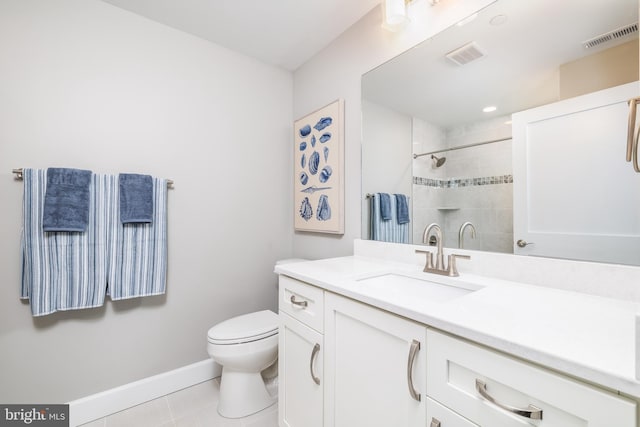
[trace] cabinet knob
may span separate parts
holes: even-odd
[[[435,418],[432,418],[431,422],[430,427],[441,427],[441,422]]]

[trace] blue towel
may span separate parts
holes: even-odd
[[[380,211],[381,219],[385,221],[390,220],[392,217],[391,208],[391,204],[390,195],[386,193],[379,193],[380,199]]]
[[[46,188],[42,223],[44,231],[52,232],[56,231],[75,232],[85,232],[89,221],[90,187],[92,175],[92,171],[63,168],[48,168],[46,176]]]
[[[390,198],[392,219],[384,221],[381,217],[380,200],[379,194],[375,194],[371,199],[370,222],[371,220],[371,239],[379,241],[401,243],[409,243],[409,224],[399,224],[395,218],[396,212],[396,198]]]
[[[152,177],[148,175],[130,174],[119,174],[119,181],[120,222],[124,224],[129,223],[151,223],[153,219],[153,181]]]
[[[152,178],[153,204],[153,221],[146,223],[114,224],[115,234],[108,258],[110,263],[107,279],[109,286],[109,295],[112,300],[117,300],[163,294],[166,290],[167,258],[167,180],[159,178]]]
[[[408,205],[406,196],[402,194],[395,194],[397,211],[397,220],[398,224],[404,224],[410,222],[409,215]]]
[[[116,193],[115,176],[113,183],[105,182],[105,175],[92,175],[91,186],[91,199],[87,229],[84,233],[49,233],[44,231],[42,223],[47,175],[46,170],[24,169],[23,173],[24,185],[22,243],[22,279],[21,298],[29,299],[33,316],[42,316],[58,311],[81,309],[102,306],[104,301],[107,275],[107,250],[113,238],[111,236],[115,230],[110,225],[110,219],[116,217],[115,203],[109,199]]]

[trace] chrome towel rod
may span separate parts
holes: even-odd
[[[16,180],[22,180],[23,178],[23,170],[22,168],[18,168],[16,169],[12,169],[12,173],[15,175],[14,178]],[[173,187],[174,181],[168,179],[167,182],[167,188],[172,189]]]
[[[457,150],[467,148],[488,144],[498,142],[507,141],[513,139],[510,137],[506,137],[508,138],[504,138],[487,141],[476,143],[465,145],[449,148],[418,154],[413,154],[413,158],[415,159],[422,156],[438,153],[440,153]]]

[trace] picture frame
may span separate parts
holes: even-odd
[[[294,128],[294,230],[299,231],[339,234],[344,234],[344,100],[339,99],[295,121]]]

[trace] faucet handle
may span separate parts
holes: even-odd
[[[429,269],[433,269],[433,254],[431,251],[421,250],[416,249],[415,252],[418,253],[425,253],[426,255],[426,261],[425,266],[423,271],[425,272]]]
[[[449,255],[448,256],[448,267],[447,272],[448,276],[452,277],[456,277],[460,275],[459,274],[457,270],[456,262],[456,258],[465,259],[471,259],[471,257],[467,255],[455,254],[451,254]]]

